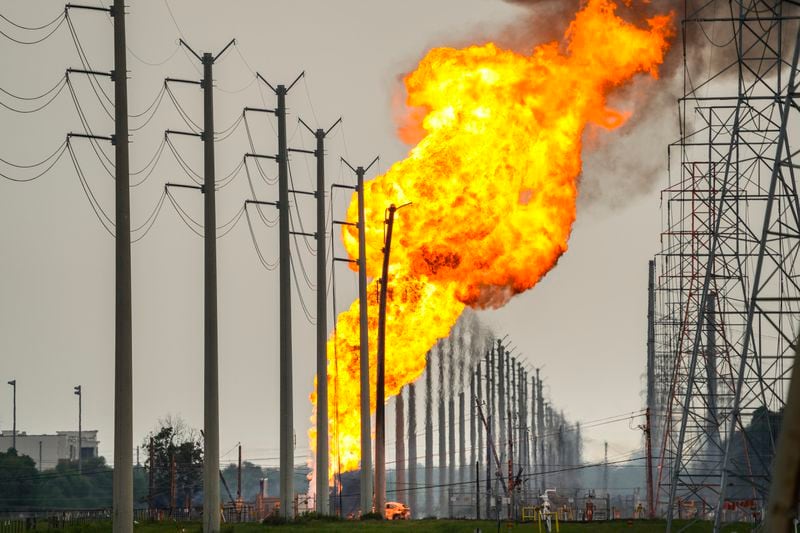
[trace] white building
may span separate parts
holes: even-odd
[[[78,446],[78,431],[59,431],[54,434],[46,434],[34,435],[18,431],[16,437],[16,448],[19,455],[26,455],[32,458],[40,470],[52,469],[62,460],[77,460]],[[98,456],[98,449],[97,430],[83,430],[81,437],[81,457],[85,459]],[[12,430],[3,430],[0,434],[0,451],[6,452],[12,446]]]

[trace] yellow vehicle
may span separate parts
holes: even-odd
[[[387,502],[385,510],[385,518],[388,520],[406,520],[410,519],[410,508],[404,504],[399,502]]]

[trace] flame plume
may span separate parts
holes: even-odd
[[[656,76],[672,33],[672,15],[649,18],[647,28],[639,28],[618,18],[612,0],[589,0],[572,22],[563,41],[539,45],[528,56],[501,49],[492,43],[460,49],[433,48],[404,80],[408,95],[407,103],[417,121],[405,127],[401,134],[419,139],[407,158],[392,165],[387,173],[365,184],[367,273],[377,279],[382,261],[384,212],[390,204],[414,203],[396,214],[389,278],[386,341],[386,397],[396,395],[402,386],[417,379],[425,369],[425,354],[440,339],[446,337],[465,308],[495,308],[504,305],[512,296],[531,288],[551,269],[566,250],[576,209],[577,179],[581,171],[581,139],[588,122],[612,129],[624,123],[625,115],[606,106],[606,95],[639,72]],[[359,307],[357,301],[338,317],[337,330],[328,342],[331,432],[331,474],[340,464],[343,472],[359,468],[360,456],[359,361]],[[371,410],[375,408],[375,367],[377,328],[377,285],[373,280],[369,292]],[[342,239],[351,258],[358,257],[357,229],[345,225]],[[358,220],[355,196],[346,215],[349,222]]]

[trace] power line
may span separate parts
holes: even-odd
[[[16,164],[1,158],[0,159],[3,163],[18,169],[30,169],[39,167],[49,162],[49,165],[43,170],[34,176],[26,178],[16,178],[7,174],[0,172],[0,176],[10,181],[17,182],[28,182],[36,180],[49,172],[61,158],[67,149],[67,141],[65,140],[56,150],[43,160],[37,163],[24,165]]]
[[[44,36],[30,41],[26,41],[16,38],[1,30],[0,31],[0,35],[2,35],[15,43],[22,45],[33,45],[41,43],[49,38],[63,25],[64,21],[67,18],[63,12],[62,14],[50,24],[57,22],[58,21],[57,25]],[[2,17],[3,19],[8,21],[7,17]],[[51,24],[41,27],[44,28],[48,27]],[[32,28],[23,28],[27,30]],[[12,23],[16,26],[16,24]]]
[[[18,23],[12,20],[0,13],[0,19],[4,20],[13,26],[19,29],[30,31],[35,31],[44,29],[54,24],[60,20],[65,16],[64,11],[60,11],[56,17],[49,22],[43,25],[37,26],[26,26]]]

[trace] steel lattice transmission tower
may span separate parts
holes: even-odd
[[[773,0],[687,0],[682,28],[684,96],[679,100],[681,139],[670,147],[670,184],[662,193],[662,250],[656,257],[655,365],[653,446],[657,464],[657,497],[662,515],[716,519],[716,531],[722,519],[743,518],[729,503],[752,505],[745,512],[761,511],[766,502],[772,460],[793,359],[792,346],[800,319],[800,293],[796,265],[800,240],[800,207],[795,176],[800,120],[797,101],[800,5],[796,2]]]

